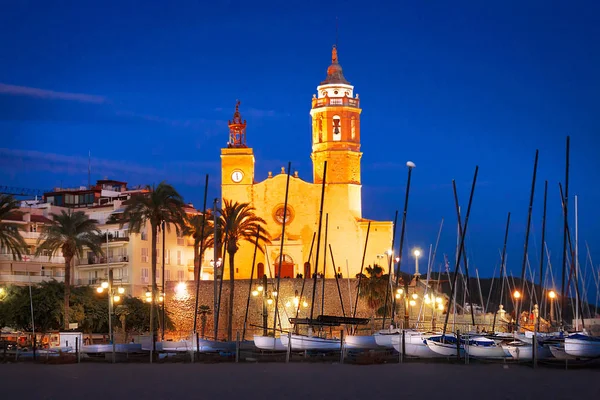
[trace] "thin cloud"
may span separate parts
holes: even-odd
[[[92,173],[97,175],[108,176],[120,179],[134,180],[138,182],[153,182],[159,180],[166,180],[172,182],[193,185],[203,182],[206,171],[214,172],[219,169],[219,162],[197,162],[177,161],[164,163],[162,168],[136,163],[130,161],[114,160],[92,157],[91,162]],[[0,148],[0,167],[9,172],[16,172],[27,170],[44,171],[56,174],[81,175],[87,175],[88,167],[88,158],[84,156],[76,156],[30,150]]]
[[[241,108],[240,111],[242,118],[258,118],[256,119],[265,118],[276,118],[289,117],[291,113],[283,112],[279,112],[275,110],[269,109],[259,109],[250,107],[248,108]],[[214,109],[215,112],[224,113],[229,113],[233,116],[234,108],[228,108],[218,107]]]
[[[61,92],[37,88],[0,83],[0,93],[11,95],[24,96],[48,99],[53,99],[73,101],[88,103],[101,104],[109,102],[106,97],[102,96],[80,93]]]

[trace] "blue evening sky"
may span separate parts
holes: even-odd
[[[416,162],[411,189],[405,248],[427,247],[435,241],[442,216],[445,220],[437,261],[446,253],[452,259],[456,238],[456,219],[451,182],[455,178],[464,212],[475,166],[481,167],[469,226],[468,257],[482,276],[491,276],[498,262],[507,211],[513,212],[508,251],[508,270],[519,277],[535,149],[540,150],[530,251],[532,267],[538,269],[544,180],[548,180],[548,241],[556,277],[560,272],[561,213],[558,181],[564,181],[566,135],[572,135],[570,193],[579,195],[581,266],[585,266],[586,240],[597,264],[600,260],[600,189],[598,183],[600,60],[600,6],[595,1],[401,1],[181,1],[5,1],[0,6],[0,184],[40,189],[87,184],[87,156],[92,153],[92,180],[107,177],[141,185],[167,179],[190,201],[200,208],[205,174],[210,174],[210,198],[218,195],[220,152],[228,138],[227,120],[231,118],[236,99],[242,100],[241,113],[248,122],[248,143],[255,149],[258,181],[290,161],[303,179],[311,180],[310,98],[326,74],[339,17],[339,57],[346,76],[360,96],[362,108],[362,143],[363,215],[368,218],[391,220],[395,210],[403,210],[407,159]]]

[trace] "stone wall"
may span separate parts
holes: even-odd
[[[167,283],[166,302],[166,308],[176,328],[169,334],[173,340],[189,337],[193,329],[195,298],[195,285],[193,281],[185,282],[186,288],[185,292],[178,288],[176,282]],[[296,309],[293,302],[296,291],[299,297],[302,287],[303,279],[281,279],[280,286],[278,308],[281,321],[281,328],[285,330],[290,327],[288,317],[295,317]],[[321,313],[323,279],[318,279],[315,298],[314,317],[322,314],[327,315],[342,315],[338,291],[335,279],[325,279],[325,294],[324,309]],[[242,332],[249,290],[249,280],[235,280],[233,329],[234,338],[237,331]],[[251,325],[262,326],[263,296],[250,296],[246,338],[251,338],[253,333],[262,334],[262,329]],[[350,317],[356,296],[356,279],[339,279],[345,314]],[[225,337],[227,333],[229,294],[229,281],[225,280],[222,287],[221,302],[221,311],[219,317],[219,338]],[[208,305],[213,312],[214,287],[213,281],[200,281],[199,294],[199,305]],[[311,302],[313,283],[312,279],[307,279],[300,304],[299,318],[310,317]],[[363,299],[359,299],[356,317],[370,318],[372,313]],[[213,315],[209,315],[207,319],[205,335],[212,338],[214,334]],[[272,330],[275,301],[267,307],[268,325]],[[268,282],[267,293],[272,294],[276,280]],[[259,286],[259,282],[253,281],[253,290]],[[201,328],[200,316],[198,316],[198,333]],[[362,328],[371,330],[370,326]],[[271,295],[271,300],[276,299]]]

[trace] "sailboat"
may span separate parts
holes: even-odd
[[[262,350],[279,351],[285,351],[287,348],[287,346],[283,344],[281,337],[266,336],[258,335],[254,335],[254,345],[258,348]]]
[[[564,350],[567,355],[584,358],[593,358],[600,357],[600,337],[595,337],[580,333],[576,333],[565,338],[564,343]]]
[[[404,355],[409,357],[424,358],[439,358],[443,356],[431,350],[426,343],[426,339],[437,334],[414,331],[405,331]],[[394,349],[400,353],[403,351],[402,346],[402,333],[401,333],[395,335],[390,339]]]

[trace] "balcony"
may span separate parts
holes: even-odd
[[[331,97],[326,97],[324,98],[314,98],[312,101],[312,109],[316,108],[328,106],[345,106],[350,107],[359,108],[360,103],[359,99],[355,98],[343,97],[339,98]]]
[[[95,265],[102,264],[111,263],[127,263],[130,258],[126,255],[122,256],[104,257],[93,257],[83,258],[79,260],[78,265]]]
[[[21,232],[21,236],[25,239],[36,239],[36,240],[40,237],[41,233],[39,232]]]
[[[28,284],[30,283],[35,284],[40,283],[46,281],[55,280],[59,282],[64,282],[64,276],[45,276],[37,275],[33,276],[25,275],[7,274],[9,275],[0,274],[0,282],[4,283],[15,284]]]
[[[66,259],[62,256],[40,256],[26,255],[22,257],[22,260],[13,260],[13,254],[0,254],[0,261],[28,262],[41,263],[64,264]]]
[[[99,285],[103,282],[107,280],[104,276],[100,278],[84,278],[76,279],[75,282],[76,285],[84,286],[91,285]],[[130,283],[130,280],[128,276],[124,276],[120,278],[114,277],[113,278],[113,285],[117,285],[128,284]]]

